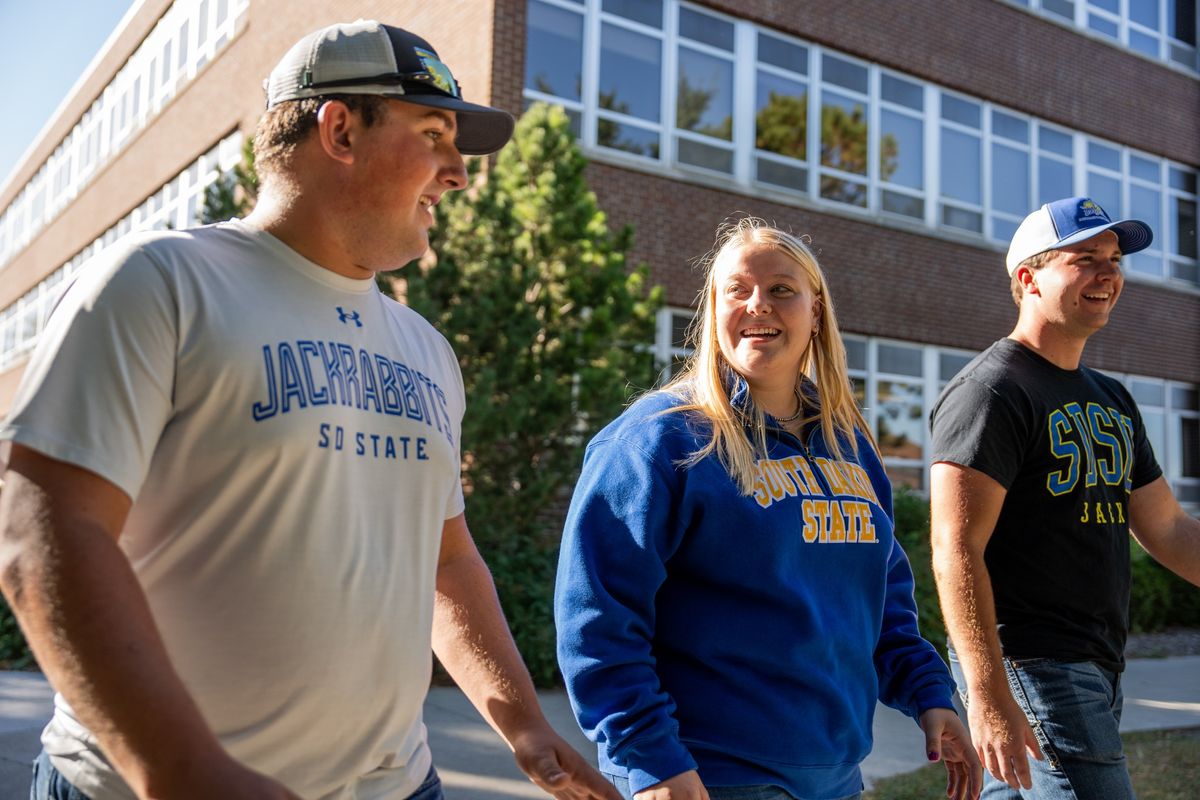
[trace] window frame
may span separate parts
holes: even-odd
[[[1087,194],[1090,176],[1101,172],[1089,161],[1088,146],[1092,142],[1121,152],[1120,192],[1123,216],[1138,216],[1130,201],[1131,187],[1146,187],[1158,192],[1156,241],[1171,243],[1176,220],[1169,214],[1180,199],[1191,203],[1193,194],[1170,187],[1176,170],[1194,185],[1199,178],[1193,168],[965,94],[744,19],[730,16],[680,0],[663,0],[662,31],[602,10],[602,0],[528,0],[569,12],[581,19],[580,99],[564,98],[525,87],[524,100],[559,103],[571,114],[585,152],[594,160],[803,207],[919,228],[941,237],[1003,249],[1022,216],[998,207],[994,161],[1000,146],[1025,156],[1029,210],[1051,198]],[[652,37],[660,48],[657,123],[598,107],[601,31],[606,24]],[[730,141],[711,139],[675,126],[680,47],[733,59],[733,119]],[[756,136],[760,75],[791,81],[807,94],[805,158],[757,149]],[[830,92],[864,105],[867,130],[867,168],[863,176],[821,163],[821,110]],[[902,114],[921,124],[922,189],[917,190],[882,179],[883,114]],[[944,136],[951,130],[971,137],[979,147],[979,204],[946,195],[950,173],[942,168]],[[1157,259],[1146,274],[1131,270],[1130,280],[1142,280],[1200,293],[1200,269],[1193,259],[1173,255],[1168,246],[1158,246],[1140,259]],[[733,24],[733,52],[693,42],[678,32],[680,8]],[[597,143],[600,120],[644,130],[651,143],[657,142],[657,154],[636,154]],[[731,172],[685,163],[679,158],[679,141],[695,141],[733,151]],[[758,49],[762,35],[803,49],[805,74],[760,60]],[[827,56],[867,69],[866,93],[829,83],[822,74]],[[922,111],[882,99],[884,78],[896,78],[923,89]],[[821,182],[830,178],[865,187],[865,207],[821,196]],[[979,111],[979,128],[942,118],[942,106],[948,96],[970,104]],[[1133,175],[1127,165],[1132,157],[1152,159],[1158,165],[1159,183],[1151,188]],[[993,129],[997,113],[1027,124],[1027,142],[1012,140]],[[885,209],[885,198],[896,194],[923,203],[922,219]],[[978,230],[943,223],[943,207],[974,216]],[[778,166],[778,176],[759,178],[760,166]],[[1052,190],[1045,184],[1051,175],[1058,182]]]

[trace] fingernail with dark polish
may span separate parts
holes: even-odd
[[[934,751],[928,751],[927,756],[929,761],[934,762],[938,760],[939,756],[938,752]]]

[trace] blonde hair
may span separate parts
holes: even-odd
[[[805,375],[815,382],[819,392],[819,406],[817,414],[824,438],[837,458],[844,458],[846,443],[857,456],[856,430],[861,431],[878,453],[878,449],[854,398],[848,374],[845,351],[824,274],[811,250],[798,238],[752,216],[724,222],[718,229],[715,247],[700,261],[707,274],[699,298],[700,310],[687,335],[693,350],[682,371],[663,388],[684,400],[670,411],[701,413],[711,424],[711,439],[682,462],[688,468],[714,453],[745,496],[753,493],[759,475],[758,460],[767,456],[766,425],[764,411],[751,401],[746,411],[733,408],[729,395],[729,380],[737,373],[722,354],[718,343],[716,316],[716,265],[724,255],[741,248],[763,248],[779,251],[792,259],[802,270],[818,303],[818,329],[804,354],[796,378],[796,390],[804,396],[801,386]]]

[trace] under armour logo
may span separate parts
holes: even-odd
[[[338,306],[336,309],[338,313],[339,319],[343,324],[347,324],[352,321],[359,328],[363,327],[363,323],[361,321],[359,312],[355,311],[347,313],[342,307]]]

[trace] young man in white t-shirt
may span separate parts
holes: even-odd
[[[462,101],[456,81],[427,42],[399,28],[363,21],[329,27],[303,38],[284,57],[267,82],[268,107],[255,138],[263,186],[249,218],[191,230],[127,236],[84,269],[50,321],[0,433],[7,469],[0,505],[0,582],[58,696],[35,769],[33,797],[102,799],[441,798],[421,719],[433,649],[535,784],[559,798],[617,798],[616,792],[547,725],[466,524],[459,474],[463,387],[456,360],[446,340],[418,315],[377,291],[374,274],[403,265],[426,251],[433,204],[467,184],[462,156],[495,152],[510,138],[514,122],[506,112]]]

